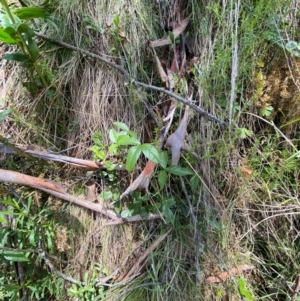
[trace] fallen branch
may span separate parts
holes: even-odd
[[[220,119],[196,105],[192,102],[172,92],[165,89],[138,81],[130,76],[128,72],[121,66],[110,61],[103,56],[101,56],[66,43],[49,37],[41,33],[35,32],[36,36],[37,36],[51,42],[64,47],[68,49],[72,50],[96,59],[113,68],[119,71],[128,78],[130,82],[142,87],[164,93],[189,106],[199,114],[204,116],[212,121],[216,121],[222,127],[228,126],[226,122]]]
[[[3,182],[14,183],[18,184],[32,187],[41,190],[45,189],[48,190],[55,192],[61,193],[65,193],[65,188],[59,184],[47,179],[38,178],[26,175],[17,172],[0,169],[0,181]]]
[[[95,171],[101,169],[106,169],[105,163],[99,163],[89,160],[81,159],[67,156],[49,152],[45,151],[30,149],[26,147],[17,147],[11,144],[7,145],[0,143],[0,153],[7,154],[19,154],[20,156],[27,157],[27,156],[33,159],[36,158],[44,160],[55,161],[74,166],[74,167],[79,168],[86,171]],[[116,167],[116,170],[124,170],[124,165],[121,164]]]
[[[0,144],[0,153],[11,154],[19,154],[22,156],[26,155],[32,157],[44,160],[48,160],[55,161],[81,168],[87,171],[92,171],[97,170],[102,166],[99,166],[96,162],[88,160],[80,159],[62,155],[53,153],[50,153],[46,151],[41,151],[28,149],[14,146],[15,145],[8,145],[6,146],[2,144]],[[16,151],[18,150],[19,152]]]
[[[103,225],[108,226],[134,222],[151,220],[161,218],[161,214],[154,214],[150,213],[145,219],[139,215],[131,216],[133,217],[123,218],[119,217],[113,210],[105,208],[99,204],[96,204],[86,199],[75,196],[66,192],[64,187],[57,183],[50,180],[38,178],[22,174],[17,172],[0,169],[0,182],[14,183],[27,186],[38,189],[56,197],[65,200],[69,202],[94,211],[100,213],[105,216],[109,217],[112,220]]]
[[[38,189],[59,198],[70,202],[83,207],[100,213],[110,218],[115,221],[122,221],[113,210],[103,208],[101,205],[90,202],[84,199],[70,194],[65,191],[64,187],[59,184],[49,180],[45,179],[38,178],[22,174],[17,172],[0,169],[0,182],[5,182],[14,183],[27,186]]]

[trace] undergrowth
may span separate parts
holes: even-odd
[[[223,129],[195,113],[191,116],[186,140],[191,150],[181,152],[180,167],[193,172],[180,176],[169,172],[160,177],[163,167],[158,167],[148,191],[136,192],[120,202],[115,202],[145,165],[145,157],[136,158],[127,170],[108,170],[90,173],[60,167],[56,164],[37,166],[10,157],[11,164],[0,162],[3,167],[50,178],[64,183],[77,193],[90,182],[94,183],[101,202],[117,210],[144,214],[159,213],[163,219],[105,227],[103,217],[72,205],[57,207],[50,219],[42,219],[48,207],[40,207],[41,218],[16,227],[20,233],[28,233],[31,223],[42,228],[55,221],[56,233],[43,246],[51,254],[50,244],[55,245],[56,251],[64,260],[64,264],[53,263],[57,271],[69,276],[71,280],[47,269],[41,257],[35,262],[35,251],[21,257],[31,259],[28,268],[34,270],[41,266],[46,278],[39,278],[40,283],[34,284],[36,273],[26,272],[28,291],[33,292],[37,286],[47,288],[45,295],[57,300],[129,300],[287,300],[293,295],[294,282],[299,272],[299,184],[299,75],[298,40],[299,4],[295,1],[212,1],[112,1],[45,1],[54,26],[41,20],[34,23],[34,29],[56,39],[106,57],[124,67],[134,78],[146,83],[160,85],[154,54],[148,43],[168,35],[168,27],[179,15],[191,18],[186,31],[196,62],[191,69],[187,82],[196,104],[230,123],[229,128]],[[125,165],[130,143],[123,146],[121,153],[107,152],[113,143],[109,134],[116,121],[127,125],[142,146],[159,140],[159,131],[145,106],[145,102],[153,106],[164,98],[162,94],[131,85],[124,76],[93,58],[88,57],[41,39],[39,64],[50,83],[48,88],[31,95],[22,87],[25,70],[2,60],[1,66],[9,75],[1,92],[1,107],[13,108],[13,112],[1,123],[0,133],[20,144],[34,144],[80,158],[91,158],[95,152],[99,159]],[[126,279],[126,272],[142,256],[149,246],[170,229],[172,230],[160,245],[151,252],[136,277]],[[255,266],[251,270],[211,283],[207,282],[208,277],[245,265]],[[25,245],[26,238],[21,237],[15,249],[33,248],[41,256],[40,246]],[[15,280],[12,261],[7,260],[2,265],[10,276],[10,281]],[[163,58],[171,46],[154,49],[159,58]],[[177,113],[170,131],[175,131],[180,119]],[[112,278],[103,285],[103,279],[113,274]],[[32,5],[39,5],[40,1],[25,1]],[[28,200],[28,191],[20,189]],[[54,290],[50,286],[55,282],[59,283]],[[2,198],[2,203],[7,203],[8,196]],[[14,300],[12,296],[2,295],[9,300]],[[167,154],[166,159],[169,165],[171,159]]]

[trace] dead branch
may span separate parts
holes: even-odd
[[[6,170],[0,169],[0,182],[16,183],[16,184],[28,186],[42,190],[42,189],[46,189],[52,191],[54,191],[60,193],[65,193],[65,188],[59,184],[47,179],[38,178],[26,175],[17,172]]]
[[[113,68],[119,71],[129,79],[130,83],[132,83],[142,87],[160,92],[168,95],[189,106],[199,114],[204,116],[212,121],[216,121],[223,128],[227,126],[226,122],[220,119],[196,105],[195,105],[193,101],[190,101],[172,92],[165,89],[138,81],[130,76],[128,72],[121,66],[114,63],[105,58],[105,55],[101,56],[97,55],[93,53],[71,45],[66,43],[49,37],[41,33],[35,32],[36,36],[37,36],[51,42],[64,47],[68,49],[72,50],[96,59]]]
[[[110,218],[115,221],[122,221],[113,210],[105,209],[101,205],[90,202],[84,199],[70,194],[65,191],[64,187],[57,183],[49,180],[45,179],[38,178],[22,174],[17,172],[0,169],[0,182],[5,182],[14,183],[27,186],[41,190],[61,199],[65,200],[88,209],[98,212]]]
[[[101,163],[97,163],[93,161],[77,158],[67,156],[49,152],[45,151],[30,149],[26,147],[17,147],[11,144],[9,145],[5,145],[0,143],[0,153],[7,154],[18,154],[21,156],[28,156],[33,159],[34,158],[45,160],[60,162],[66,164],[71,165],[77,168],[87,171],[95,171],[101,169],[106,169],[105,164]],[[116,170],[124,170],[124,166],[120,164],[116,168]]]

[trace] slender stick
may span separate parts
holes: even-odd
[[[227,126],[227,123],[214,115],[206,111],[198,106],[192,101],[190,101],[172,92],[162,88],[141,82],[131,77],[129,73],[121,66],[110,61],[104,57],[91,52],[58,40],[52,38],[45,35],[41,33],[35,32],[36,36],[66,48],[80,53],[96,59],[113,68],[119,71],[127,77],[131,81],[129,82],[142,87],[164,93],[185,104],[190,107],[199,114],[204,116],[212,121],[216,121],[223,128]]]

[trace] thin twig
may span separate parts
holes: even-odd
[[[68,49],[72,50],[96,59],[113,68],[121,72],[124,76],[128,78],[130,82],[142,87],[160,92],[170,96],[187,105],[197,112],[199,114],[204,116],[210,120],[215,121],[223,128],[227,126],[227,123],[196,105],[191,101],[163,88],[162,88],[141,82],[131,77],[129,73],[121,66],[110,61],[104,57],[91,52],[58,40],[52,38],[45,35],[41,33],[35,32],[36,36],[37,36],[51,42],[64,47]]]
[[[60,277],[69,282],[74,284],[81,285],[79,286],[84,285],[84,283],[77,280],[71,277],[64,274],[55,268],[54,266],[47,257],[45,252],[42,249],[41,251],[40,249],[39,254],[44,260],[49,269]]]

